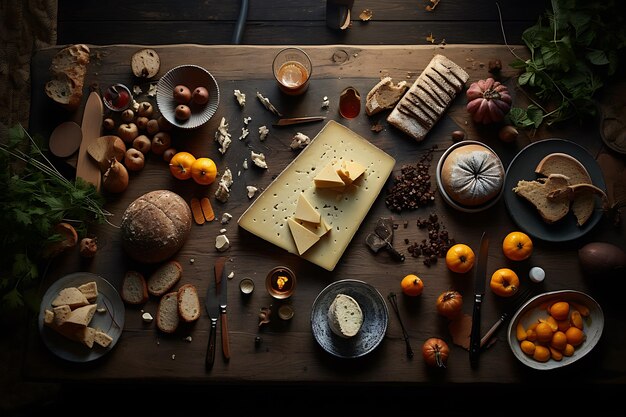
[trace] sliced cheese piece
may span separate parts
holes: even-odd
[[[365,172],[366,168],[362,165],[357,162],[353,161],[349,161],[343,160],[337,172],[337,173],[346,185],[352,184],[356,180]]]
[[[106,348],[110,345],[113,340],[111,336],[106,333],[99,330],[96,330],[94,336],[94,341],[99,345]]]
[[[299,255],[301,255],[312,246],[319,241],[320,237],[296,221],[292,216],[287,219],[290,230],[298,251]]]
[[[85,295],[76,287],[68,287],[61,290],[58,295],[51,303],[52,306],[55,307],[63,305],[69,305],[72,309],[90,304]]]
[[[304,193],[300,193],[298,199],[295,213],[294,218],[300,220],[313,223],[320,223],[320,214],[311,204],[305,197]]]
[[[312,232],[316,234],[320,238],[330,231],[331,227],[330,226],[325,219],[321,218],[319,223],[313,223],[302,221],[298,221],[300,224]]]
[[[48,309],[46,309],[44,315],[44,324],[51,326],[54,324],[54,318],[55,316],[53,311]]]
[[[65,323],[71,315],[72,311],[69,305],[61,305],[63,306],[58,306],[53,308],[54,318],[54,324],[58,326],[59,326]]]
[[[337,172],[337,168],[335,163],[331,162],[324,167],[314,178],[314,183],[317,188],[335,188],[339,187],[342,188],[346,185]]]
[[[95,281],[91,281],[81,285],[78,288],[85,296],[88,300],[88,301],[92,302],[97,299],[98,293],[97,284]]]

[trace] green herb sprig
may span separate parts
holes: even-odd
[[[3,230],[0,242],[0,310],[10,310],[25,305],[24,293],[35,286],[41,275],[44,248],[51,243],[61,240],[61,236],[53,231],[54,226],[61,222],[67,222],[73,225],[80,236],[84,235],[89,224],[109,222],[108,218],[111,214],[103,208],[105,202],[94,186],[79,178],[74,181],[70,181],[62,175],[44,154],[41,140],[32,138],[20,124],[9,129],[7,143],[0,144],[0,222]]]
[[[609,0],[598,2],[575,0],[552,0],[550,10],[540,17],[537,24],[525,29],[521,38],[530,51],[530,58],[525,60],[521,58],[510,48],[511,52],[517,59],[510,64],[513,68],[522,70],[517,79],[519,84],[529,95],[530,104],[527,108],[513,107],[508,116],[511,122],[519,128],[539,128],[542,124],[550,125],[572,119],[583,121],[597,114],[596,94],[617,71],[619,66],[620,54],[626,45],[626,26],[625,15],[620,12],[619,1]]]

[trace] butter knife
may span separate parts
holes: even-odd
[[[284,126],[298,124],[313,122],[318,121],[324,120],[327,118],[324,116],[308,116],[306,117],[283,118],[282,118],[272,125],[277,126]]]
[[[215,291],[214,282],[210,281],[209,282],[205,302],[205,307],[211,322],[210,331],[205,360],[205,367],[207,371],[213,368],[215,356],[215,344],[217,323],[220,312],[219,300]]]
[[[481,339],[481,328],[480,330],[482,305],[486,284],[486,271],[488,256],[489,239],[485,232],[483,233],[478,254],[478,260],[475,272],[474,293],[474,300],[472,316],[472,324],[470,336],[470,345],[469,354],[471,367],[474,368],[478,365],[478,359],[480,351]]]
[[[216,292],[219,302],[221,325],[221,334],[223,355],[226,360],[230,360],[229,333],[228,335],[227,304],[227,280],[224,275],[224,271],[226,259],[225,257],[220,257],[216,260],[214,268],[215,276]]]

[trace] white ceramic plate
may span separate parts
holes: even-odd
[[[540,370],[548,370],[562,367],[572,364],[590,352],[598,342],[602,334],[604,325],[604,316],[600,305],[591,297],[585,293],[573,290],[559,290],[538,295],[527,301],[513,316],[508,327],[508,342],[514,354],[519,361],[532,368]],[[544,306],[556,301],[564,301],[582,304],[591,311],[588,317],[583,317],[584,325],[583,330],[586,336],[582,344],[577,347],[571,357],[564,356],[561,361],[550,359],[546,362],[539,362],[521,351],[520,343],[516,337],[516,328],[519,321],[526,328],[539,319],[549,316]]]
[[[173,68],[160,78],[157,85],[157,105],[162,116],[173,125],[185,129],[194,129],[206,123],[216,113],[219,103],[219,88],[215,79],[211,73],[202,67],[195,65],[182,65]],[[197,87],[203,86],[209,91],[209,102],[203,105],[189,104],[192,113],[190,118],[184,121],[180,120],[175,117],[175,110],[178,104],[174,99],[173,94],[174,88],[179,85],[185,85],[192,91]]]
[[[55,354],[61,358],[73,362],[88,362],[99,358],[113,349],[120,337],[124,327],[125,309],[123,302],[116,289],[106,280],[98,275],[87,272],[77,272],[65,276],[59,279],[50,286],[42,298],[38,321],[40,334],[45,345]],[[106,312],[96,312],[93,317],[90,326],[105,332],[114,339],[106,349],[96,344],[90,348],[79,342],[68,339],[44,324],[45,309],[51,309],[51,302],[63,288],[81,285],[95,280],[98,290],[98,295],[96,302],[99,308],[104,308]]]
[[[388,310],[384,298],[373,286],[362,281],[346,279],[332,283],[322,290],[313,303],[311,317],[312,332],[317,342],[324,350],[333,355],[342,358],[354,358],[363,356],[374,350],[384,338],[388,322]],[[327,314],[331,304],[335,298],[340,293],[348,295],[355,299],[361,308],[364,316],[362,327],[356,335],[350,338],[343,338],[335,334],[329,327]]]

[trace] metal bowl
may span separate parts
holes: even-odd
[[[158,81],[156,98],[159,110],[164,118],[173,125],[185,129],[193,129],[201,126],[209,120],[210,120],[217,110],[220,97],[218,84],[212,74],[202,67],[195,65],[183,65],[172,68]],[[207,88],[209,95],[209,99],[208,103],[201,105],[190,103],[191,117],[186,120],[180,120],[175,117],[175,110],[178,105],[173,96],[174,88],[179,85],[185,85],[192,91],[196,88],[201,86]]]
[[[530,299],[515,313],[510,322],[508,329],[508,342],[511,349],[516,358],[525,365],[538,370],[549,370],[563,367],[571,364],[582,358],[593,349],[601,337],[604,325],[604,316],[600,305],[591,297],[583,292],[572,290],[560,290],[541,294]],[[516,325],[521,322],[525,329],[539,319],[548,317],[546,307],[555,301],[564,301],[581,304],[589,309],[589,316],[583,317],[585,340],[575,350],[572,356],[564,356],[559,362],[553,359],[543,362],[536,360],[522,351],[516,336]]]

